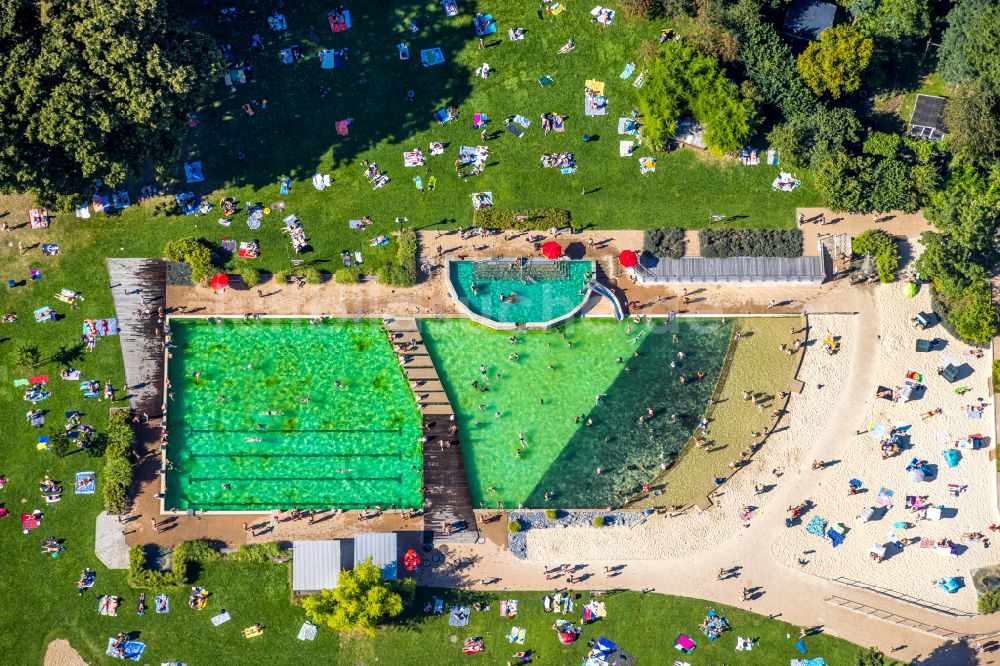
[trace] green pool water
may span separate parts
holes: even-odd
[[[590,261],[537,262],[527,267],[511,267],[506,261],[498,264],[466,261],[456,261],[450,263],[450,278],[458,298],[475,313],[498,322],[545,322],[567,314],[581,303],[585,294],[586,274],[594,269]],[[501,301],[501,295],[510,296],[514,299]],[[536,280],[525,279],[526,274],[532,276]],[[473,282],[477,286],[473,292]]]
[[[517,334],[518,343],[509,343],[510,332],[494,331],[462,319],[420,321],[421,331],[455,411],[473,502],[495,506],[498,499],[507,507],[597,508],[621,503],[618,494],[633,493],[654,476],[659,465],[675,459],[700,421],[718,379],[730,338],[731,323],[716,319],[683,319],[640,323],[578,318],[555,330]],[[475,381],[490,389],[484,392],[471,385]],[[646,407],[653,408],[653,418],[647,416]],[[679,383],[682,374],[691,381]]]
[[[304,320],[226,320],[214,325],[200,319],[172,319],[173,349],[168,369],[173,399],[168,399],[168,458],[174,466],[167,473],[166,506],[180,509],[229,510],[271,510],[275,508],[355,508],[369,506],[421,507],[421,414],[378,320],[330,320],[315,326]],[[262,415],[275,410],[281,415]]]

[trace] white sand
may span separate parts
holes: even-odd
[[[809,448],[819,432],[825,428],[837,401],[842,397],[850,363],[856,352],[855,333],[861,318],[850,315],[810,315],[810,339],[822,338],[828,330],[842,336],[842,352],[832,356],[823,353],[818,344],[808,347],[798,377],[807,385],[803,393],[792,397],[788,413],[749,465],[727,482],[715,495],[716,506],[700,514],[693,509],[686,514],[672,518],[655,516],[635,528],[571,529],[534,530],[526,532],[528,560],[551,561],[613,561],[670,559],[719,548],[721,543],[740,535],[744,529],[738,515],[740,508],[747,505],[758,507],[758,514],[775,492],[754,495],[754,484],[779,484],[791,476],[777,478],[771,473],[776,467],[790,473],[799,467],[805,457],[802,451]],[[747,410],[754,408],[747,402]]]
[[[62,639],[58,639],[49,643],[44,658],[43,666],[88,666],[87,664],[71,645],[68,641]]]
[[[991,446],[995,430],[990,383],[990,353],[978,360],[964,357],[968,347],[954,340],[940,325],[922,333],[907,322],[919,311],[930,312],[929,290],[924,287],[915,299],[905,299],[900,283],[878,287],[876,296],[880,341],[860,341],[874,348],[864,355],[875,363],[875,381],[890,388],[902,384],[908,370],[921,372],[927,389],[922,399],[903,404],[873,398],[875,386],[870,387],[863,414],[844,416],[842,450],[829,453],[844,460],[815,475],[816,483],[811,496],[818,506],[805,517],[806,522],[815,514],[850,527],[845,543],[835,549],[800,526],[775,535],[771,551],[781,561],[793,567],[800,556],[809,560],[804,571],[830,579],[844,577],[961,610],[975,610],[975,596],[969,574],[972,569],[996,563],[997,552],[972,543],[960,557],[946,557],[913,544],[878,565],[867,556],[873,543],[885,544],[891,531],[902,537],[948,538],[960,545],[962,532],[988,532],[987,526],[997,519],[996,476],[988,449],[964,451],[958,467],[949,470],[943,463],[941,451],[953,445],[954,440],[976,432],[986,435]],[[869,433],[858,437],[853,433],[875,419],[888,426],[897,421],[913,424],[910,431],[912,448],[883,462],[877,441]],[[915,522],[915,515],[904,508],[905,495],[929,495],[930,501],[958,511],[954,518]],[[872,506],[881,485],[895,491],[895,506],[880,521],[861,524],[855,519],[865,507]],[[973,367],[973,375],[951,384],[935,373],[942,354]],[[904,467],[914,455],[938,466],[938,475],[932,482],[914,483],[907,478]],[[917,354],[914,345],[917,337],[947,339],[946,350]],[[966,586],[957,593],[947,594],[932,582],[946,576],[964,577]],[[980,420],[968,420],[965,407],[981,396],[988,406]],[[869,492],[848,497],[848,482],[852,477],[861,480]],[[968,489],[956,498],[947,493],[947,483],[967,485]],[[944,413],[922,421],[920,415],[940,406]],[[916,525],[913,529],[892,529],[893,522],[906,521]],[[974,389],[961,398],[953,388],[964,384]]]

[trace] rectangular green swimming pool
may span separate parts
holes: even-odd
[[[172,347],[168,368],[168,464],[165,507],[178,509],[266,511],[281,508],[421,507],[422,417],[379,320],[328,320],[314,326],[304,319],[218,320],[171,319]]]

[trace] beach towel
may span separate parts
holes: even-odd
[[[493,203],[492,192],[479,192],[471,195],[473,207],[477,210],[492,207]]]
[[[575,166],[573,167],[563,167],[560,171],[562,175],[572,174],[576,173],[576,168]]]
[[[42,244],[41,249],[43,255],[50,256],[58,255],[60,252],[60,248],[59,244],[45,243],[47,244]]]
[[[282,177],[279,182],[279,193],[283,195],[289,194],[292,187],[291,179],[287,177]]]
[[[211,618],[211,621],[214,626],[218,626],[232,619],[229,613],[225,611]]]
[[[416,176],[413,180],[415,187],[418,191],[423,191],[423,184],[422,179],[420,176]]]
[[[342,136],[347,136],[349,132],[350,119],[344,119],[346,120],[336,121],[335,126],[337,135]]]
[[[441,124],[445,124],[454,119],[449,116],[448,112],[446,108],[443,108],[434,113],[434,119]]]
[[[328,13],[328,21],[332,32],[336,33],[345,31],[352,27],[350,12],[347,10],[341,10]]]
[[[553,122],[552,126],[554,131],[559,132],[563,132],[565,129],[563,117],[558,115],[554,115]]]
[[[29,381],[30,380],[21,378],[22,379],[15,379],[12,384],[16,387],[29,385]]]
[[[317,52],[320,63],[322,69],[329,69],[333,70],[341,68],[346,62],[346,49],[336,50],[328,49],[324,49]]]
[[[493,34],[497,31],[497,27],[492,15],[493,14],[477,14],[472,21],[477,35],[481,37],[491,34]]]
[[[772,183],[772,190],[789,192],[795,189],[801,185],[801,181],[791,174],[782,171],[774,180]]]
[[[114,658],[123,659],[129,659],[135,661],[140,661],[141,656],[146,646],[144,643],[133,641],[127,641],[120,650],[113,648],[116,640],[113,636],[108,639],[106,655]]]
[[[475,113],[473,116],[473,129],[479,129],[485,127],[488,123],[488,118],[487,114],[483,113]]]
[[[456,605],[451,607],[448,622],[449,626],[459,627],[468,626],[471,612],[471,608],[464,608]]]
[[[697,643],[684,634],[679,634],[675,642],[674,648],[686,654],[690,654],[697,647]]]
[[[435,176],[429,176],[427,186],[427,191],[432,191],[435,189],[437,180]]]
[[[842,544],[845,538],[844,534],[832,528],[827,531],[826,537],[830,539],[831,543],[834,548]]]
[[[512,123],[505,123],[505,129],[516,137],[519,138],[523,137],[524,131],[517,126]]]
[[[447,16],[451,17],[456,16],[459,12],[456,0],[441,0],[441,5],[442,5]]]
[[[604,8],[600,6],[598,6],[591,10],[591,15],[595,17],[597,21],[607,27],[611,25],[616,12],[613,10]]]
[[[39,527],[41,523],[40,519],[33,514],[21,514],[21,524],[22,530],[30,530]]]
[[[243,258],[258,258],[259,255],[256,249],[256,243],[250,242],[241,242],[239,246],[238,257]]]
[[[619,77],[626,80],[629,79],[632,75],[636,67],[635,63],[629,62],[631,63],[627,63]]]
[[[811,534],[821,537],[825,537],[827,521],[819,516],[814,516],[806,526],[806,531]]]
[[[114,603],[117,598],[107,595],[98,596],[99,604],[98,611],[100,615],[109,616],[117,616],[117,608],[118,604]]]
[[[525,128],[528,128],[532,122],[527,118],[520,115],[515,115],[511,121]]]
[[[602,95],[597,95],[593,97],[584,99],[584,112],[586,116],[603,116],[607,114],[607,99]]]
[[[434,601],[433,610],[434,614],[439,615],[443,613],[443,606],[444,600],[433,596],[433,603]]]
[[[640,170],[641,174],[643,174],[655,172],[656,168],[656,158],[650,157],[644,157],[639,159],[640,165]]]
[[[551,76],[547,75],[543,75],[538,81],[541,87],[546,87],[552,84],[554,80]]]
[[[766,154],[766,161],[767,165],[774,166],[779,166],[779,154],[778,150],[773,148],[769,148]]]
[[[119,210],[127,208],[131,205],[130,201],[130,197],[127,191],[120,191],[112,195],[112,204],[114,208]]]
[[[752,651],[753,645],[754,642],[752,638],[737,637],[736,651]]]
[[[298,640],[303,641],[314,641],[317,634],[317,626],[306,620],[300,629],[297,636]]]
[[[807,652],[804,641],[804,639],[800,639],[794,646],[795,649],[804,654]]]
[[[186,181],[188,183],[203,182],[204,178],[202,170],[202,165],[201,161],[196,161],[194,162],[189,162],[184,164],[184,169]]]
[[[350,229],[363,230],[366,226],[363,220],[349,220],[348,223]]]
[[[389,244],[390,240],[388,236],[383,234],[374,238],[370,242],[370,246],[383,246]]]
[[[76,217],[83,219],[89,219],[91,215],[90,212],[89,206],[85,205],[74,208],[76,209],[74,211]]]
[[[49,321],[54,321],[56,317],[55,311],[51,308],[47,306],[44,306],[33,311],[34,318],[37,323],[41,323]]]
[[[28,381],[32,384],[41,384],[48,383],[49,379],[48,375],[40,375],[36,376],[30,376]]]
[[[154,604],[155,612],[159,614],[169,613],[170,609],[169,595],[161,594],[155,597]]]
[[[424,67],[431,67],[445,62],[445,59],[440,48],[435,48],[433,49],[429,49],[421,50],[421,62]]]
[[[82,335],[96,335],[102,337],[109,335],[117,335],[119,332],[118,323],[116,318],[108,318],[104,319],[92,319],[84,320],[82,330]]]
[[[109,198],[106,196],[98,195],[94,195],[91,200],[91,204],[93,207],[95,213],[106,213],[109,207]]]
[[[92,471],[85,472],[77,472],[75,476],[76,480],[75,485],[75,494],[81,495],[88,494],[94,494],[96,490],[96,474]]]

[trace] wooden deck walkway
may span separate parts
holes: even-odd
[[[128,397],[135,414],[147,413],[152,420],[161,414],[164,397],[163,392],[164,354],[156,331],[161,327],[157,322],[156,309],[162,306],[165,310],[166,276],[166,262],[155,259],[124,259],[108,258],[107,262],[109,277],[117,318],[119,323],[121,347],[124,361]],[[148,306],[153,312],[152,316],[141,314]]]
[[[473,543],[480,539],[458,436],[450,432],[454,417],[452,408],[432,362],[420,338],[420,333],[414,319],[397,319],[388,323],[387,327],[395,336],[394,343],[410,345],[404,349],[396,350],[407,376],[422,407],[426,440],[423,447],[424,493],[424,530],[435,543]]]

